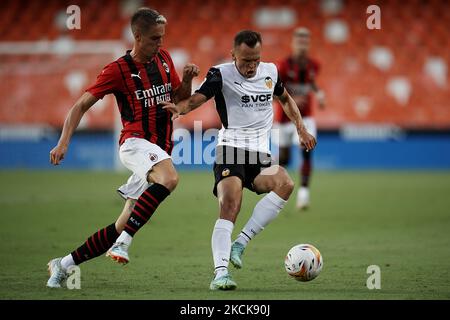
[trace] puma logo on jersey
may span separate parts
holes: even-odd
[[[133,74],[132,72],[131,77],[131,78],[136,77],[142,80],[140,76],[140,72],[139,70],[138,74]]]
[[[234,81],[234,84],[236,84],[242,87],[243,89],[242,83],[241,83]]]

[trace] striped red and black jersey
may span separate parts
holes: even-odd
[[[101,100],[106,94],[114,94],[120,112],[123,127],[119,141],[121,145],[128,137],[143,138],[157,145],[170,154],[173,147],[172,136],[173,126],[170,112],[162,109],[161,101],[172,101],[174,91],[179,87],[181,83],[170,55],[167,51],[161,49],[153,59],[145,64],[134,61],[130,54],[131,50],[127,51],[125,55],[104,67],[94,84],[85,90]]]
[[[295,61],[292,57],[288,57],[280,62],[278,65],[279,75],[287,90],[292,95],[290,96],[300,95],[305,98],[305,102],[300,108],[302,116],[312,116],[313,112],[312,105],[312,94],[315,83],[316,77],[319,72],[320,68],[319,62],[308,57],[301,61]],[[286,122],[290,121],[288,117],[283,113],[280,122]]]

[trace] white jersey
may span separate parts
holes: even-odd
[[[203,94],[209,99],[214,96],[217,110],[223,126],[219,132],[217,145],[224,145],[259,152],[270,153],[269,139],[273,121],[273,110],[272,103],[274,94],[278,96],[282,95],[284,91],[283,85],[278,75],[277,67],[272,63],[261,62],[254,77],[246,78],[239,73],[235,63],[227,63],[212,67],[208,72],[205,80],[196,92]]]

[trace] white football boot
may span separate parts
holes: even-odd
[[[50,276],[50,277],[47,283],[47,287],[54,288],[61,288],[61,285],[68,275],[61,265],[61,262],[62,258],[56,258],[51,260],[48,264],[48,269]]]
[[[106,256],[108,256],[113,260],[119,263],[124,265],[128,263],[130,259],[129,260],[128,249],[128,245],[122,242],[115,242],[112,247],[107,251]]]
[[[300,210],[303,210],[308,208],[310,204],[310,200],[309,189],[306,187],[301,186],[297,194],[296,208]]]

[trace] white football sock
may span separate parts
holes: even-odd
[[[71,266],[75,265],[75,263],[71,254],[68,254],[68,255],[62,258],[61,263],[62,268],[66,270]]]
[[[262,198],[256,205],[252,214],[252,215],[247,223],[244,227],[235,242],[241,243],[245,247],[251,239],[262,231],[278,214],[282,209],[287,201],[278,196],[275,192],[272,191]]]
[[[126,232],[127,231],[122,231],[122,232],[118,238],[117,237],[116,243],[122,242],[129,246],[131,244],[133,237]]]
[[[231,236],[233,229],[234,225],[231,221],[223,219],[218,219],[215,224],[214,229],[212,234],[212,238],[211,242],[216,278],[228,273],[228,267],[231,248]]]

